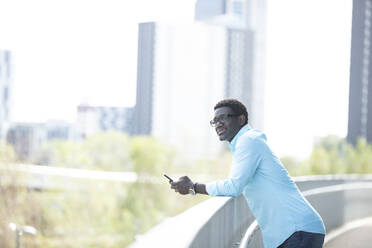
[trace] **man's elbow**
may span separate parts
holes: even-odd
[[[251,180],[250,179],[249,177],[247,180],[241,178],[237,179],[238,178],[232,178],[230,182],[231,183],[230,185],[231,189],[232,197],[236,197],[240,196],[246,187],[247,185],[247,181]]]
[[[242,194],[244,187],[234,187],[231,193],[231,197],[235,197],[233,198],[240,196]]]
[[[226,196],[235,197],[237,197],[241,195],[245,187],[245,184],[241,183],[239,180],[235,180],[231,179],[227,181],[226,181],[224,185],[224,191]]]
[[[231,197],[235,198],[241,195],[242,192],[235,192],[231,194]]]

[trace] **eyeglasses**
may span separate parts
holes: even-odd
[[[213,127],[216,127],[218,123],[224,124],[225,123],[228,121],[229,117],[239,116],[239,114],[223,114],[225,115],[221,115],[216,117],[210,121],[210,125]]]

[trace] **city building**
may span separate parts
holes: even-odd
[[[216,102],[224,98],[236,98],[245,103],[248,109],[250,122],[254,127],[263,129],[264,103],[264,41],[266,9],[265,1],[197,1],[195,15],[196,22],[187,24],[175,23],[139,23],[137,94],[132,134],[137,135],[152,135],[176,147],[181,151],[194,158],[211,157],[223,149],[213,130],[208,124],[213,115],[213,107]],[[252,13],[259,10],[261,13]]]
[[[133,108],[117,107],[106,107],[83,105],[79,105],[77,108],[77,126],[78,132],[82,138],[86,137],[93,134],[100,132],[108,131],[112,130],[121,132],[130,133],[132,128],[133,112]]]
[[[11,123],[7,132],[6,139],[8,144],[12,145],[14,150],[18,156],[19,159],[23,161],[33,162],[40,158],[38,156],[43,146],[43,145],[52,140],[77,140],[76,128],[71,124],[64,121],[54,120],[50,120],[44,123]]]
[[[195,20],[203,20],[211,18],[218,16],[223,15],[226,13],[226,0],[197,0],[195,4]]]
[[[5,139],[8,126],[9,126],[10,110],[10,96],[12,77],[12,66],[11,53],[8,51],[0,50],[0,140]]]
[[[364,138],[370,143],[372,143],[372,48],[372,42],[371,38],[372,30],[372,4],[371,0],[353,0],[352,27],[351,55],[350,68],[349,104],[347,141],[355,145],[359,137]]]
[[[30,161],[36,156],[43,144],[45,144],[47,140],[47,131],[44,124],[40,123],[14,123],[9,126],[6,138],[7,142],[13,146],[14,150],[18,156],[21,161]]]
[[[225,98],[236,98],[242,101],[247,107],[249,114],[249,121],[252,126],[259,129],[264,129],[264,114],[265,64],[266,42],[266,27],[267,5],[266,0],[232,0],[216,1],[198,0],[196,3],[195,20],[213,25],[217,25],[225,27],[227,31],[225,53],[227,53],[225,69]],[[204,16],[201,18],[196,15],[201,12],[209,13],[203,6],[207,4],[215,6],[210,9],[220,9],[220,12],[215,11],[215,15]]]
[[[183,152],[187,151],[195,157],[202,156],[202,153],[210,154],[218,149],[219,144],[213,131],[209,125],[209,120],[213,117],[213,105],[224,96],[224,66],[226,58],[224,53],[226,41],[226,31],[224,27],[213,26],[203,23],[178,24],[158,23],[141,23],[139,29],[139,36],[140,40],[151,32],[152,38],[147,39],[153,42],[143,42],[139,47],[139,54],[145,54],[144,58],[152,59],[138,59],[137,96],[135,110],[135,117],[133,127],[138,130],[132,134],[152,135],[167,143],[176,147]]]
[[[77,133],[75,125],[69,123],[65,121],[59,120],[48,120],[44,125],[47,133],[46,134],[46,139],[49,140],[78,140],[79,137]]]
[[[151,133],[152,125],[152,115],[153,93],[153,82],[154,60],[155,34],[156,24],[152,22],[146,23],[139,24],[138,37],[137,81],[136,98],[136,104],[134,110],[133,117],[133,121],[134,125],[132,127],[131,134],[136,135],[148,135]]]

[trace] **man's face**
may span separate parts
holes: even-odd
[[[242,121],[242,115],[238,116],[233,112],[231,108],[227,107],[216,108],[214,115],[215,127],[216,132],[218,136],[221,141],[227,140],[227,141],[231,142],[231,141],[239,131],[241,129]]]

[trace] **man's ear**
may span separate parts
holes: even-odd
[[[245,117],[243,114],[239,116],[240,127],[241,126],[243,126],[245,122]]]

